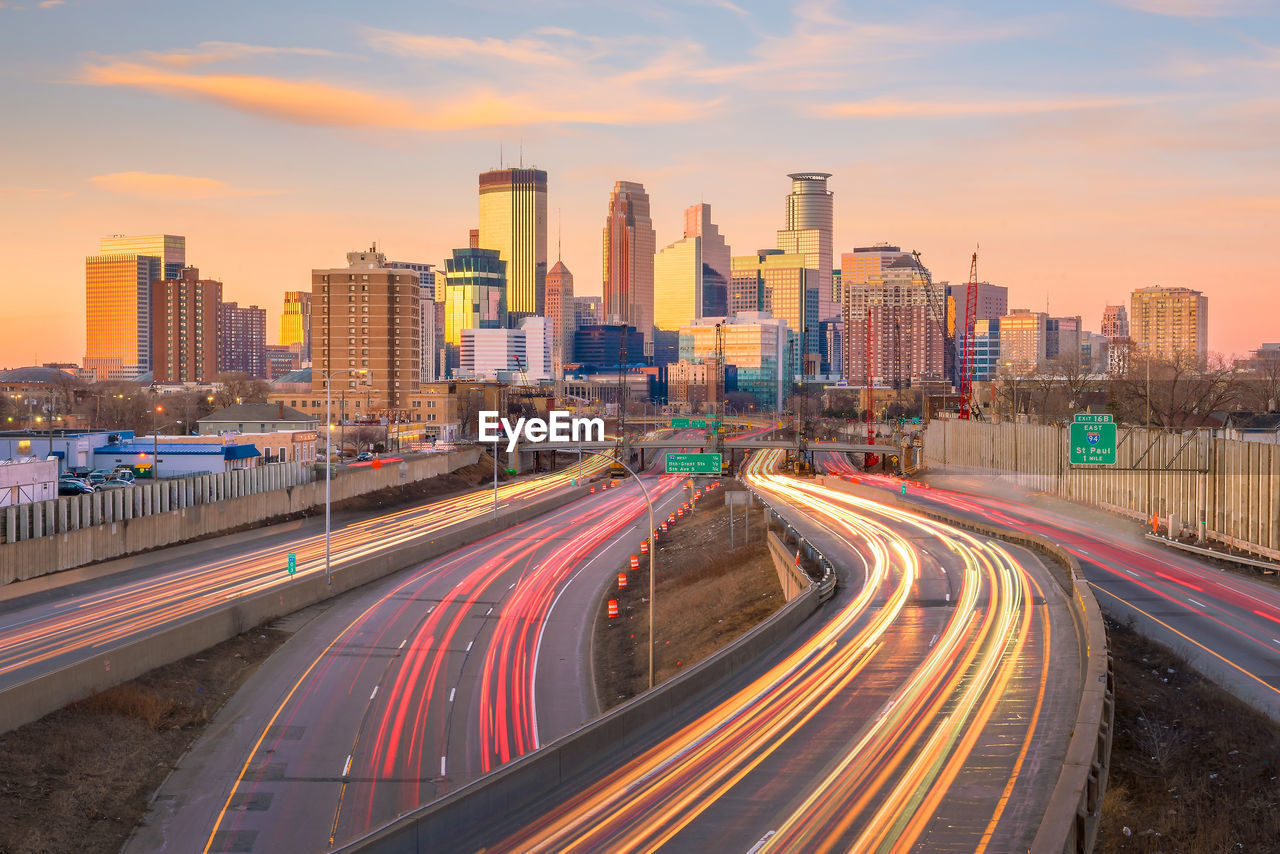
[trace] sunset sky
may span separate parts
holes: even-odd
[[[345,252],[376,242],[395,259],[439,263],[477,222],[476,175],[500,163],[535,165],[549,171],[550,255],[562,220],[563,254],[580,294],[601,293],[601,227],[614,180],[641,181],[650,192],[659,247],[679,238],[684,207],[705,200],[736,255],[774,245],[792,170],[833,172],[836,253],[882,240],[919,250],[936,279],[965,280],[974,244],[979,244],[981,278],[1010,288],[1012,305],[1081,316],[1096,332],[1103,307],[1143,285],[1185,285],[1209,295],[1209,350],[1237,355],[1280,336],[1280,6],[1265,0],[1119,0],[1115,2],[918,4],[839,2],[528,0],[521,2],[128,2],[124,0],[0,0],[0,286],[0,367],[83,359],[85,258],[108,233],[185,234],[189,262],[225,284],[225,298],[268,308],[268,342],[276,341],[282,291],[309,287],[311,268],[341,265]]]

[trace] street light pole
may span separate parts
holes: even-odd
[[[331,585],[331,443],[332,438],[331,415],[331,380],[341,374],[354,374],[367,377],[367,371],[346,369],[332,372],[321,372],[325,384],[326,396],[326,421],[325,478],[325,576],[327,585]]]

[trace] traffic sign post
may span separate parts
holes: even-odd
[[[717,475],[721,474],[722,468],[722,455],[718,453],[667,453],[666,458],[666,466],[665,470],[667,474],[694,474]]]
[[[1069,464],[1074,465],[1114,465],[1116,461],[1117,430],[1111,414],[1076,413],[1069,430]]]
[[[296,574],[297,564],[296,553],[290,551],[287,555],[287,568],[288,574],[292,576]]]

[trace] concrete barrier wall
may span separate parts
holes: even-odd
[[[801,595],[811,586],[812,582],[795,563],[793,556],[776,533],[769,531],[767,540],[769,550],[787,603]]]
[[[1103,618],[1093,593],[1076,558],[1051,540],[1040,536],[971,520],[913,503],[891,493],[855,485],[830,476],[825,481],[828,486],[915,512],[946,524],[1024,546],[1048,556],[1062,571],[1055,576],[1066,592],[1081,643],[1081,697],[1063,765],[1030,850],[1035,854],[1058,852],[1065,854],[1087,854],[1093,850],[1100,822],[1100,807],[1107,781],[1113,729],[1114,705],[1114,684],[1111,660]]]
[[[440,800],[410,812],[379,829],[336,850],[343,852],[373,852],[385,854],[441,852],[461,842],[459,828],[481,829],[492,824],[497,816],[507,816],[521,811],[535,794],[584,779],[589,771],[598,770],[601,756],[622,754],[637,747],[638,735],[703,692],[708,685],[727,678],[753,663],[801,625],[818,607],[817,587],[806,579],[807,589],[759,626],[691,669],[616,708],[579,729],[492,772]]]
[[[293,462],[174,481],[160,481],[124,489],[59,499],[63,506],[37,509],[31,519],[49,518],[77,518],[79,527],[53,532],[44,527],[40,536],[18,536],[0,546],[0,585],[169,545],[262,522],[267,519],[306,511],[324,504],[324,480],[301,482],[304,470]],[[481,451],[477,447],[385,465],[382,469],[347,470],[331,481],[332,501],[339,501],[405,483],[434,477],[477,462]],[[17,515],[5,522],[8,532],[30,531],[31,520]],[[149,516],[133,512],[138,507],[151,507]]]
[[[1167,522],[1172,515],[1179,527],[1204,538],[1280,560],[1280,446],[1214,437],[1206,430],[1177,434],[1123,427],[1118,430],[1116,466],[1100,469],[1070,468],[1067,426],[934,420],[925,432],[925,467],[961,471],[1006,479],[1020,485],[1145,520],[1155,514]]]
[[[240,598],[215,611],[179,623],[106,652],[0,691],[0,732],[6,732],[89,695],[138,676],[154,668],[201,651],[253,627],[394,573],[420,564],[551,511],[587,494],[586,488],[576,488],[557,495],[507,508],[496,521],[492,516],[450,529],[439,535],[409,543],[359,561],[336,564],[332,570],[332,585],[326,584],[323,573],[297,578],[256,595]]]

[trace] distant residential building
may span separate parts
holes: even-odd
[[[506,301],[507,311],[517,316],[542,315],[545,309],[545,278],[547,270],[547,174],[544,170],[510,167],[481,173],[479,177],[479,248],[498,250],[500,259],[506,263],[507,296]]]
[[[652,341],[654,321],[654,258],[656,247],[656,236],[652,226],[649,198],[642,184],[628,181],[617,181],[611,193],[603,236],[604,256],[602,321],[610,325],[625,324],[636,328],[647,343]]]
[[[923,382],[939,382],[945,378],[945,319],[936,315],[945,303],[943,285],[933,282],[928,270],[909,254],[901,254],[877,273],[853,277],[846,268],[844,286],[848,319],[845,323],[845,378],[852,383],[865,384],[869,356],[873,384],[903,389]],[[866,347],[868,323],[871,331],[871,352]]]
[[[792,191],[786,198],[786,228],[777,232],[777,248],[786,253],[804,255],[806,267],[816,271],[816,280],[810,283],[818,290],[818,321],[839,319],[840,311],[833,292],[833,194],[826,188],[830,173],[818,172],[798,172],[787,175],[792,182]]]
[[[954,345],[951,355],[950,372],[957,387],[960,380],[959,373],[966,343],[966,331],[963,327],[970,283],[954,284],[943,283],[947,296],[947,335]],[[974,319],[997,319],[1008,313],[1008,288],[980,281],[976,286],[976,309]]]
[[[1127,372],[1132,341],[1127,311],[1124,305],[1107,305],[1104,310],[1101,326],[1101,334],[1107,339],[1106,356],[1106,369],[1109,374],[1118,375]]]
[[[622,354],[625,329],[625,364],[632,365],[645,362],[643,334],[635,327],[610,324],[580,327],[576,332],[574,348],[577,363],[603,370],[617,368]]]
[[[239,404],[219,409],[197,420],[199,434],[220,434],[226,432],[251,433],[269,433],[292,430],[315,430],[320,423],[316,417],[280,403],[259,403],[255,404]]]
[[[325,375],[329,373],[335,398],[340,390],[357,391],[368,401],[367,418],[385,409],[391,419],[402,419],[410,405],[409,396],[416,391],[421,381],[420,306],[420,285],[417,271],[386,268],[386,257],[374,247],[368,251],[347,253],[347,267],[312,270],[313,293],[312,374],[314,395],[325,395]]]
[[[1048,315],[1043,312],[1036,312],[1025,309],[1015,309],[1000,319],[1000,360],[999,373],[1017,376],[1034,372],[1046,360],[1046,348]]]
[[[667,374],[668,388],[668,403],[684,412],[695,413],[714,411],[724,397],[724,390],[721,386],[720,374],[714,357],[697,361],[678,360],[669,365]]]
[[[856,354],[865,350],[865,321],[868,303],[860,300],[856,315],[851,306],[857,285],[865,285],[873,278],[880,279],[888,268],[901,259],[912,257],[898,246],[884,243],[856,248],[851,252],[841,254],[841,285],[842,297],[841,314],[846,334],[844,339],[843,374],[848,382],[865,381],[866,360]],[[852,333],[856,323],[863,337],[857,337]]]
[[[974,370],[973,381],[978,382],[990,381],[999,375],[1000,368],[1001,348],[1000,318],[988,319],[975,320],[974,333]]]
[[[438,378],[438,356],[442,332],[436,320],[443,317],[442,311],[437,311],[437,272],[432,263],[387,260],[385,266],[390,269],[412,270],[417,273],[419,278],[419,311],[420,369],[422,382],[431,382]]]
[[[573,291],[573,275],[561,260],[557,260],[548,273],[546,279],[546,317],[551,321],[552,335],[552,362],[554,366],[559,367],[574,361],[573,348],[573,335],[577,327],[576,318],[576,301]]]
[[[452,257],[446,260],[445,323],[445,342],[448,363],[445,367],[450,371],[460,367],[460,350],[463,331],[467,329],[497,329],[507,327],[507,292],[506,265],[497,249],[470,248],[453,250]]]
[[[200,383],[212,381],[219,372],[219,329],[222,282],[201,278],[197,267],[184,267],[177,278],[153,281],[151,298],[152,370],[154,383]]]
[[[286,347],[295,345],[301,361],[306,362],[311,361],[310,344],[311,337],[312,297],[311,291],[285,291],[281,320],[279,344]]]
[[[657,329],[676,331],[680,326],[705,316],[725,316],[729,313],[728,288],[731,270],[730,248],[711,219],[710,205],[703,203],[686,208],[684,236],[658,252],[654,259],[654,324]]]
[[[843,351],[843,322],[838,320],[819,321],[819,352],[821,360],[819,371],[825,375],[838,375],[842,373],[841,359]]]
[[[1202,366],[1207,358],[1207,297],[1198,291],[1183,287],[1148,287],[1134,290],[1131,296],[1130,328],[1132,341],[1145,355],[1156,359],[1173,361],[1178,360]]]
[[[1061,360],[1069,356],[1078,364],[1081,357],[1083,344],[1087,341],[1080,316],[1070,316],[1068,317],[1047,317],[1046,322],[1046,360]]]
[[[242,372],[254,377],[265,378],[269,376],[266,358],[266,310],[256,306],[240,307],[237,302],[222,302],[218,310],[218,322],[219,372]]]
[[[680,361],[692,364],[700,364],[717,356],[717,325],[719,325],[726,364],[736,367],[736,390],[752,394],[761,410],[781,411],[785,388],[789,384],[792,374],[789,364],[796,336],[790,332],[787,323],[764,312],[744,312],[732,318],[704,318],[680,328]]]

